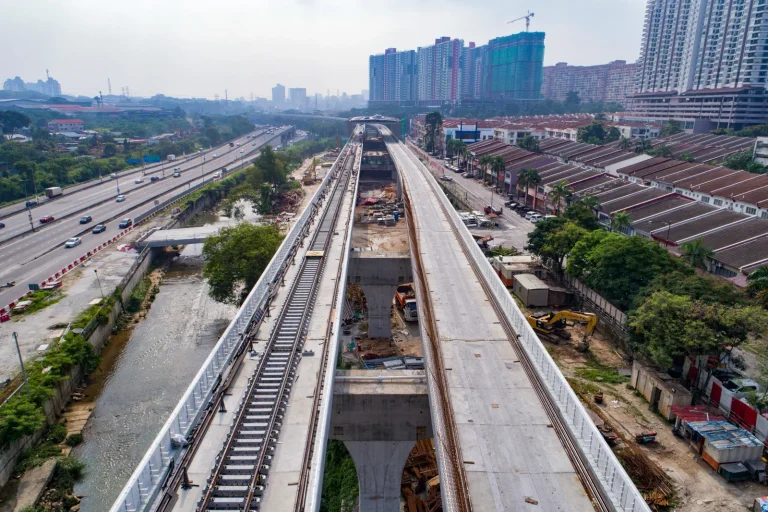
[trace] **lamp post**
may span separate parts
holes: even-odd
[[[671,226],[673,222],[669,221],[664,221],[659,220],[655,221],[649,221],[650,224],[659,223],[663,224],[667,226],[667,230],[666,235],[664,241],[664,245],[667,246],[669,245],[669,236],[671,228]]]
[[[119,177],[116,173],[115,177],[116,183],[116,187],[117,195],[120,195],[119,182]]]
[[[103,290],[101,285],[97,270],[98,269],[94,269],[94,274],[95,272],[96,277],[99,287],[102,299],[103,301],[104,297]]]
[[[24,365],[22,355],[19,346],[16,332],[13,332],[12,334],[16,348],[21,369],[24,380],[25,386],[28,394],[31,392],[26,371]]]
[[[32,218],[30,202],[29,203],[26,187],[26,180],[22,180],[22,183],[24,187],[25,203],[27,209],[29,222],[31,227],[31,231],[35,231],[34,223]]]

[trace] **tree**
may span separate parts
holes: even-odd
[[[637,153],[642,153],[652,148],[652,145],[650,141],[646,139],[641,139],[635,142],[634,151]]]
[[[621,133],[617,127],[613,126],[608,129],[604,137],[603,143],[607,143],[614,142],[618,140],[622,137]]]
[[[647,153],[657,157],[666,158],[673,158],[674,156],[672,151],[669,147],[665,145],[660,146],[646,151]]]
[[[578,110],[579,105],[581,104],[581,100],[577,91],[569,91],[564,102],[564,107]]]
[[[103,153],[105,157],[112,157],[116,155],[117,153],[117,148],[116,144],[112,143],[108,143],[104,145],[103,149]]]
[[[680,160],[685,161],[691,163],[695,161],[695,159],[691,153],[689,152],[684,152],[677,158]]]
[[[598,230],[590,233],[575,245],[569,256],[566,270],[568,274],[584,280],[586,284],[625,312],[631,307],[634,297],[660,274],[678,269],[682,263],[672,258],[666,250],[649,240],[638,237],[627,237],[615,233]]]
[[[537,255],[541,255],[543,251],[543,248],[549,236],[553,233],[559,230],[569,222],[561,217],[545,219],[536,223],[534,229],[529,233],[527,238],[528,240],[525,250]]]
[[[481,178],[484,178],[485,174],[486,174],[488,169],[493,161],[493,157],[489,155],[484,155],[479,160],[481,172]]]
[[[714,251],[703,244],[703,240],[700,238],[693,241],[684,243],[680,245],[683,259],[693,266],[700,268],[705,269],[709,260],[713,255]]]
[[[439,111],[434,111],[427,114],[425,118],[426,131],[425,136],[425,148],[428,152],[432,152],[436,151],[436,143],[438,135],[442,127],[442,116]]]
[[[491,171],[492,171],[494,176],[498,180],[499,173],[503,173],[505,171],[506,165],[504,158],[501,156],[494,156],[490,164]],[[502,180],[504,179],[502,176]]]
[[[754,173],[762,174],[766,172],[766,167],[753,160],[753,154],[751,150],[741,152],[732,154],[724,158],[722,165],[731,169],[738,170],[743,170]]]
[[[539,143],[535,138],[530,135],[525,135],[522,139],[518,139],[517,144],[519,148],[529,151],[537,153],[541,152],[540,148]]]
[[[674,120],[669,120],[662,128],[662,136],[667,137],[682,132],[683,128],[679,122]]]
[[[588,231],[572,222],[568,222],[559,229],[553,231],[546,236],[543,244],[538,254],[540,257],[553,263],[554,269],[557,273],[562,273],[562,266],[563,260],[568,253],[573,249],[574,245],[587,235]]]
[[[528,192],[531,186],[535,186],[534,187],[540,183],[541,179],[536,169],[521,169],[518,173],[518,186],[523,186],[524,196],[524,205],[527,205],[527,200]],[[535,200],[535,191],[534,193],[534,202]]]
[[[21,438],[21,437],[32,434],[44,424],[44,417],[40,409],[25,396],[17,396],[10,400],[0,408],[0,444],[6,444]]]
[[[237,290],[240,286],[249,291],[256,283],[281,243],[282,237],[277,227],[273,225],[255,225],[248,223],[242,223],[234,227],[224,228],[206,240],[202,252],[205,262],[203,269],[203,275],[208,281],[210,287],[209,294],[216,301],[235,305],[239,304]]]
[[[579,201],[570,205],[564,210],[562,217],[580,226],[589,231],[592,231],[600,228],[600,225],[596,216],[593,208]]]
[[[256,163],[256,167],[262,171],[264,181],[271,184],[275,187],[284,183],[286,179],[284,164],[278,159],[276,153],[269,144],[260,150],[260,155]]]
[[[631,218],[628,213],[624,212],[619,212],[614,214],[611,218],[610,230],[613,231],[620,232],[631,225]]]
[[[606,134],[602,121],[593,121],[588,125],[578,128],[577,133],[577,138],[578,142],[582,143],[603,144]]]
[[[212,126],[208,126],[204,131],[205,137],[209,139],[211,145],[217,145],[221,143],[222,138],[219,130]]]
[[[718,303],[728,306],[744,306],[749,304],[747,294],[739,288],[717,277],[697,274],[692,267],[686,265],[673,272],[658,275],[636,298],[635,308],[640,306],[646,298],[658,291],[666,291],[675,295],[683,295],[695,300],[710,304]]]
[[[625,150],[630,150],[632,147],[632,141],[628,138],[622,136],[619,140],[618,145],[619,148]]]
[[[674,295],[666,291],[658,291],[653,294],[631,315],[629,325],[634,329],[637,347],[663,369],[671,367],[674,358],[682,356],[695,357],[717,355],[720,362],[734,349],[743,344],[749,336],[764,333],[768,325],[768,313],[754,306],[742,307],[730,307],[719,304],[708,304],[694,300],[686,296]],[[713,369],[708,366],[709,373]]]
[[[555,215],[558,215],[560,206],[564,199],[567,203],[572,196],[572,192],[567,183],[564,181],[553,185],[548,195],[553,206]]]
[[[15,111],[0,111],[0,124],[2,127],[2,133],[7,134],[12,134],[17,130],[24,127],[29,126],[31,122],[29,118],[23,114]]]
[[[765,266],[758,269],[747,276],[747,291],[751,296],[765,299],[768,298],[768,266]],[[764,306],[768,306],[768,301],[762,300]]]

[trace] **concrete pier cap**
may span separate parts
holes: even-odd
[[[338,370],[334,384],[330,439],[343,441],[355,464],[359,482],[359,506],[361,512],[399,512],[402,473],[407,459],[417,440],[433,437],[433,432],[425,372],[420,370]]]
[[[397,285],[414,281],[411,265],[410,255],[409,251],[387,252],[372,250],[353,251],[349,261],[348,278],[349,282],[360,285],[367,301],[369,334],[369,338],[392,338],[390,319],[394,295]]]

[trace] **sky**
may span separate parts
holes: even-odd
[[[119,0],[0,0],[0,81],[17,75],[30,82],[45,77],[45,69],[61,83],[64,94],[94,96],[100,91],[106,95],[109,77],[115,94],[128,85],[132,96],[164,95],[182,97],[224,98],[226,89],[229,98],[270,97],[273,84],[307,88],[308,94],[340,91],[355,95],[368,88],[368,56],[392,47],[402,51],[432,44],[437,37],[448,36],[485,45],[489,39],[525,30],[525,21],[507,22],[534,10],[530,30],[546,32],[544,66],[564,61],[574,65],[593,65],[621,59],[632,63],[638,58],[646,0],[410,0]]]

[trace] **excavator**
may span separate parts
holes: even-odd
[[[316,171],[317,163],[315,158],[313,158],[312,162],[309,167],[304,174],[302,183],[306,186],[311,185],[315,183],[317,179],[317,175]]]
[[[553,336],[568,340],[571,339],[571,334],[566,328],[568,319],[579,323],[585,326],[585,333],[583,339],[575,345],[578,352],[586,352],[589,348],[589,338],[597,325],[598,321],[598,317],[592,313],[577,312],[568,310],[563,310],[555,312],[540,312],[527,315],[528,322],[533,329],[551,341],[556,341]]]

